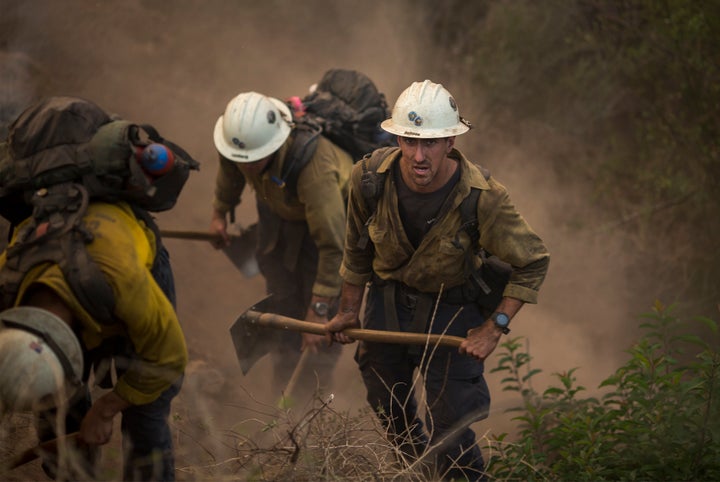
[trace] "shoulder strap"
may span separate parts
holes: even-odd
[[[481,190],[476,188],[471,188],[469,195],[464,198],[459,208],[461,216],[461,229],[465,230],[471,239],[472,252],[477,252],[477,247],[480,235],[479,230],[479,226],[477,216],[477,206]],[[490,170],[477,165],[486,180],[490,179]]]
[[[282,171],[281,179],[276,181],[282,187],[286,187],[292,194],[297,194],[297,184],[299,176],[304,167],[309,163],[317,148],[318,139],[322,132],[322,128],[318,125],[311,122],[304,121],[296,123],[294,131],[294,138],[287,155],[287,158]]]
[[[176,308],[176,295],[174,278],[168,252],[163,243],[160,230],[153,216],[146,210],[130,204],[130,207],[136,219],[143,221],[148,228],[155,234],[156,253],[151,270],[154,279],[170,301],[173,307]]]
[[[464,198],[460,205],[461,223],[460,229],[465,230],[470,237],[471,241],[471,247],[476,248],[480,236],[478,228],[477,207],[479,196],[481,191],[476,188],[471,188],[470,194]]]
[[[0,271],[0,285],[3,296],[2,303],[6,308],[14,305],[22,282],[27,274],[33,267],[45,262],[53,262],[59,266],[68,284],[78,300],[91,316],[101,324],[113,322],[114,318],[115,297],[111,287],[98,266],[87,252],[86,245],[94,239],[92,234],[83,225],[82,218],[87,209],[89,196],[84,186],[72,183],[65,183],[48,187],[42,196],[34,196],[33,201],[34,209],[33,220],[19,232],[17,242],[6,251],[6,263]]]
[[[369,212],[374,213],[377,207],[377,204],[382,194],[387,172],[379,173],[377,169],[387,156],[391,154],[392,148],[384,148],[378,150],[376,155],[372,153],[366,154],[361,160],[362,172],[360,190]]]
[[[392,147],[384,147],[364,156],[361,160],[362,171],[360,190],[364,201],[368,209],[369,215],[365,223],[363,232],[358,241],[357,246],[361,249],[365,249],[369,241],[369,235],[368,228],[369,224],[374,218],[378,203],[383,193],[387,171],[380,174],[377,170],[382,162],[398,148]]]

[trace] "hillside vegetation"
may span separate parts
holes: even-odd
[[[720,2],[704,0],[533,0],[468,2],[448,0],[442,10],[432,9],[429,18],[439,48],[451,54],[444,57],[453,76],[468,77],[486,123],[503,132],[516,133],[520,124],[534,121],[566,142],[553,153],[553,167],[561,181],[590,181],[592,201],[600,210],[600,218],[573,220],[573,228],[608,233],[621,230],[627,240],[626,250],[633,262],[625,266],[625,273],[637,284],[639,299],[646,308],[654,298],[677,301],[703,311],[714,310],[720,290],[720,86]]]

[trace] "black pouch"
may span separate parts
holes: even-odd
[[[509,281],[512,271],[511,265],[492,255],[487,256],[483,254],[481,267],[470,275],[470,280],[466,285],[471,292],[465,294],[475,300],[478,305],[482,308],[483,312],[486,316],[493,313],[502,300],[504,290]]]

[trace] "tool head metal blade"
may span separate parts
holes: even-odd
[[[272,295],[270,295],[243,312],[237,319],[231,327],[230,332],[236,354],[242,370],[243,374],[247,374],[254,364],[268,353],[276,349],[278,345],[278,337],[277,330],[264,326],[247,316],[248,311],[267,312],[272,304]]]

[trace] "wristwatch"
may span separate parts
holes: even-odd
[[[507,314],[500,312],[495,312],[491,317],[496,326],[501,329],[504,334],[508,334],[510,331],[508,327],[510,320],[509,316]]]
[[[327,316],[329,308],[329,307],[328,303],[324,302],[316,302],[311,305],[311,309],[319,316]]]

